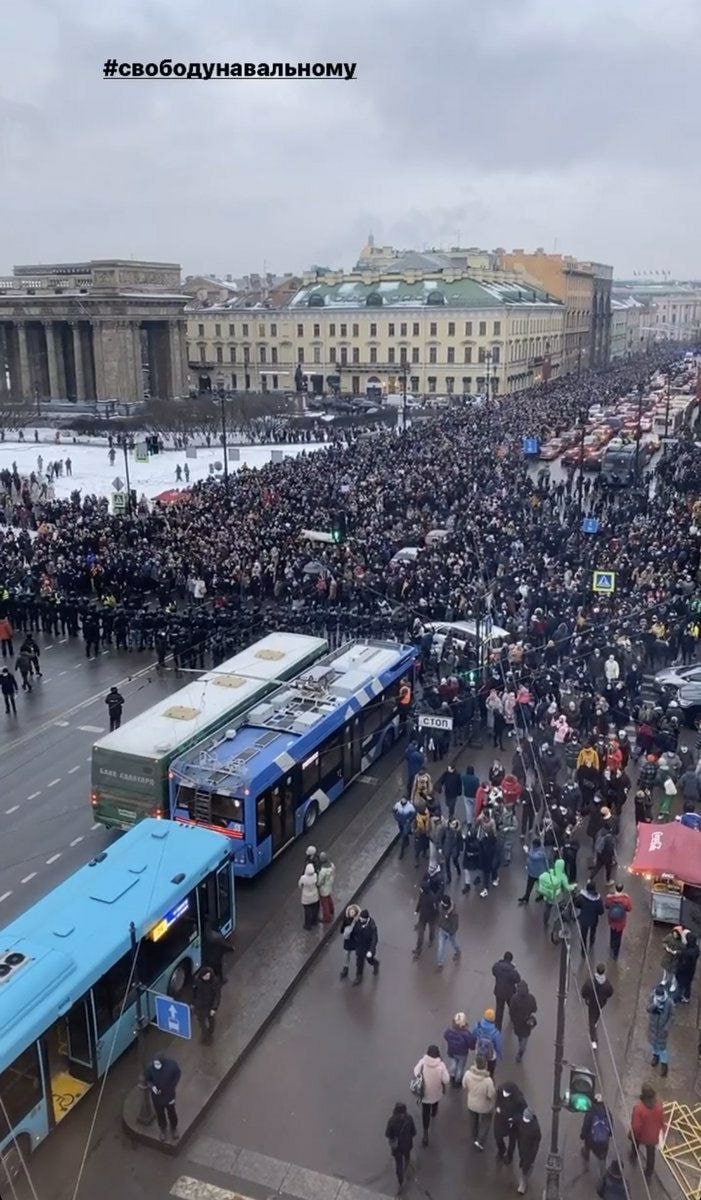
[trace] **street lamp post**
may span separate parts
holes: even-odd
[[[559,1119],[562,1106],[562,1079],[564,1059],[565,1013],[570,946],[568,937],[561,931],[559,973],[557,999],[557,1014],[555,1038],[555,1057],[554,1061],[551,1130],[550,1147],[546,1162],[546,1178],[544,1200],[562,1200],[560,1184],[561,1180],[562,1160],[559,1148]]]
[[[146,1030],[149,1024],[148,1017],[144,1012],[143,995],[143,987],[139,978],[138,953],[138,945],[135,925],[133,921],[130,925],[130,936],[132,959],[134,964],[132,981],[136,990],[136,1027],[139,1070],[139,1084],[140,1100],[139,1111],[136,1119],[138,1124],[146,1126],[153,1122],[154,1114],[146,1081],[146,1072],[148,1064],[148,1057],[146,1045]]]
[[[644,389],[644,385],[642,381],[638,385],[638,399],[637,418],[634,468],[635,482],[637,488],[639,476],[639,463],[641,432],[642,404]]]
[[[579,561],[581,542],[581,536],[583,516],[583,471],[584,449],[584,442],[586,426],[586,419],[585,410],[581,409],[579,415],[580,428],[579,447],[579,465],[577,493],[578,499],[577,538],[577,557]]]
[[[665,410],[665,417],[664,436],[666,441],[668,434],[671,394],[671,370],[668,370],[667,375],[666,401]]]
[[[128,448],[129,450],[127,435],[125,434],[120,438],[124,456],[125,469],[127,492],[127,515],[131,516],[132,512],[132,505],[130,481],[128,455]]]
[[[222,441],[225,490],[228,492],[229,480],[227,441],[226,415],[225,406],[225,392],[224,388],[219,388],[219,394],[221,409]]]
[[[486,377],[486,401],[488,406],[490,399],[490,372],[492,360],[492,355],[491,351],[487,351],[485,355],[485,360],[487,368]]]
[[[406,433],[407,425],[407,363],[403,364],[402,379],[402,431]]]

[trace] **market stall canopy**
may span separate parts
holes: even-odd
[[[191,493],[187,490],[169,489],[155,496],[153,500],[163,504],[173,504],[187,502],[191,499]]]
[[[654,876],[665,874],[671,875],[688,884],[701,886],[701,833],[674,821],[667,824],[638,824],[638,846],[630,869],[635,873]]]

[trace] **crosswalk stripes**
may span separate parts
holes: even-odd
[[[187,1176],[180,1176],[170,1190],[170,1195],[181,1200],[252,1200],[237,1191],[232,1191],[228,1189]]]

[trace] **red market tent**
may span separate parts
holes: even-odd
[[[667,824],[639,824],[637,848],[631,867],[632,872],[654,877],[667,874],[687,884],[701,886],[701,832],[682,825],[675,820]]]
[[[186,490],[170,489],[161,493],[154,497],[154,501],[157,501],[162,504],[170,504],[188,502],[192,495]]]

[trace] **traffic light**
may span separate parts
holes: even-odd
[[[343,512],[336,512],[332,514],[331,529],[332,538],[334,543],[339,544],[343,543],[346,539],[346,514]]]
[[[591,1109],[595,1094],[596,1080],[595,1074],[587,1068],[581,1067],[570,1067],[570,1073],[569,1088],[565,1096],[565,1105],[571,1112],[586,1113]]]

